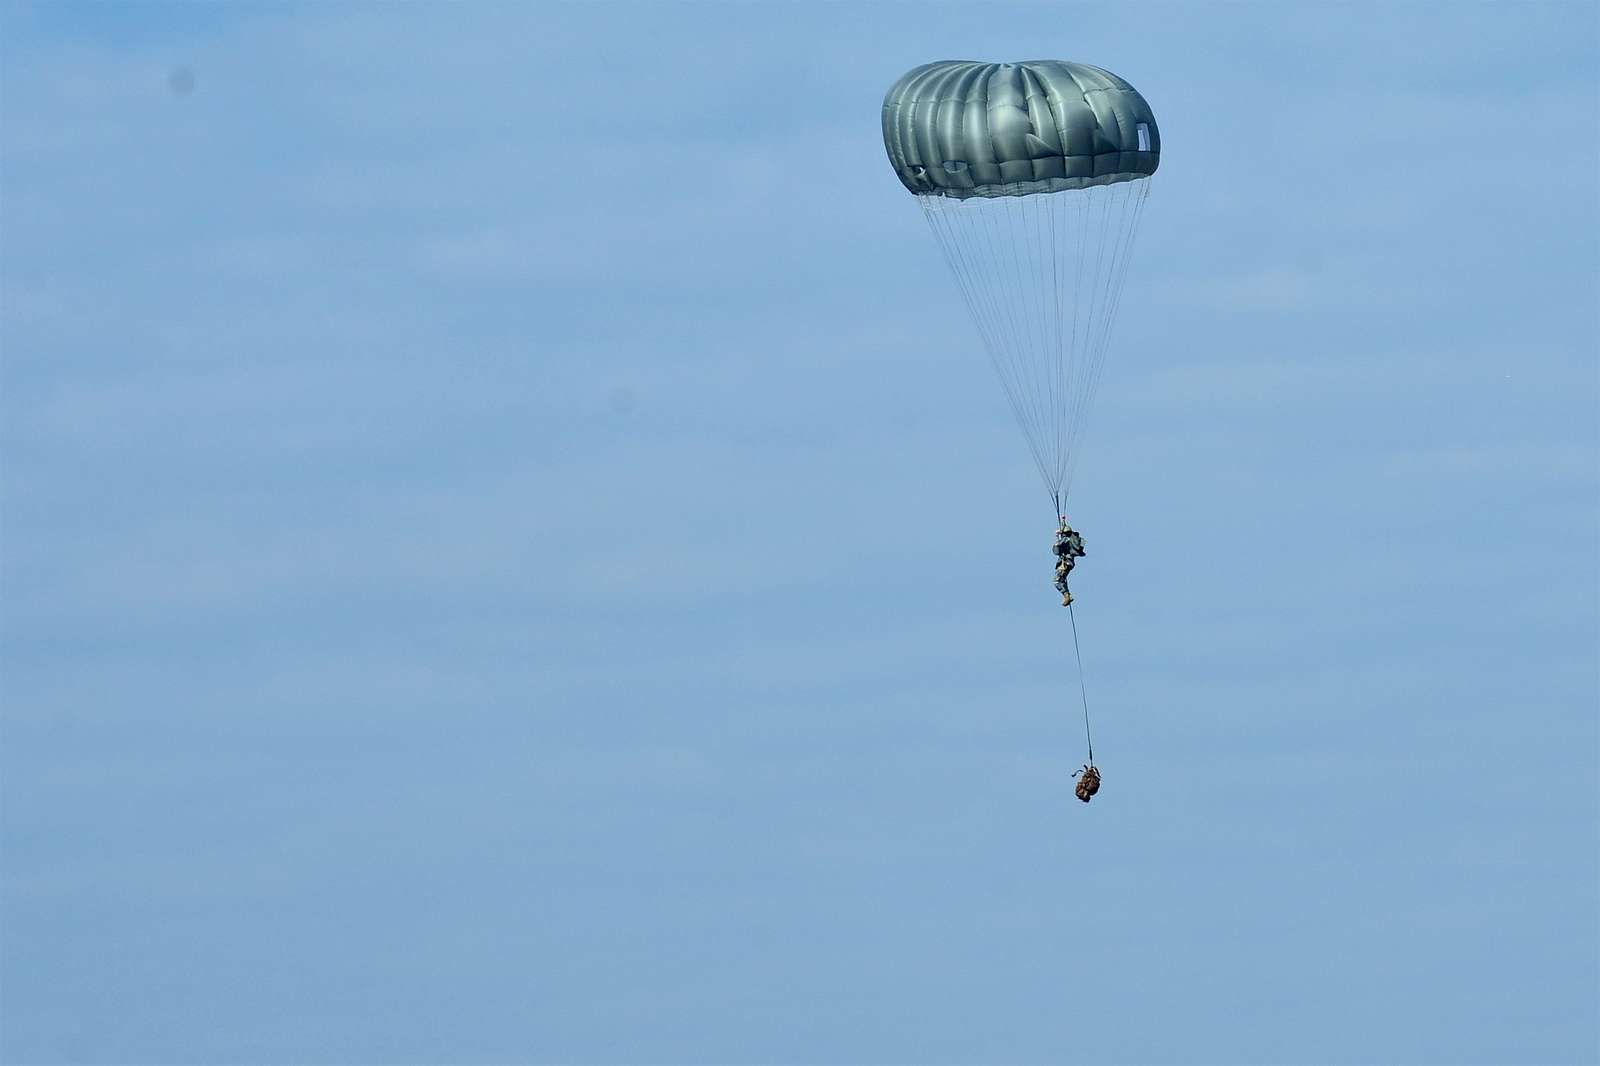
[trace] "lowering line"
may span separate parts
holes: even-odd
[[[1081,654],[1075,620],[1075,613],[1073,607],[1068,605],[1069,616],[1071,620],[1075,655],[1077,662],[1084,718],[1086,740],[1088,751],[1088,763],[1092,766],[1094,761],[1089,713]]]
[[[1085,679],[1075,619],[1075,611],[1072,605],[1068,604],[1069,616],[1071,623],[1075,656],[1080,684],[1080,694],[1082,702],[1088,758],[1088,762],[1092,766],[1094,762],[1089,710],[1087,700]],[[1062,500],[1059,492],[1052,492],[1053,503],[1059,520],[1062,514]]]

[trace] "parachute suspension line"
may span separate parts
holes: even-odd
[[[1032,325],[1026,283],[1021,271],[1018,256],[1018,247],[1012,213],[1015,197],[1002,197],[994,211],[979,209],[978,218],[985,222],[984,232],[993,269],[984,273],[993,280],[1010,324],[1010,350],[1019,391],[1027,401],[1036,448],[1043,453],[1045,419],[1037,387],[1031,387],[1031,365],[1026,348],[1026,332],[1022,324]],[[1013,269],[1009,279],[1002,275],[1008,266]]]
[[[1110,330],[1122,294],[1131,243],[1148,189],[1148,178],[1069,194],[1078,204],[1075,232],[1063,226],[1060,236],[1063,244],[1071,245],[1074,257],[1073,310],[1065,402],[1057,418],[1065,437],[1061,450],[1061,463],[1056,476],[1064,499],[1070,492],[1088,414],[1097,393],[1109,347]],[[1067,251],[1063,247],[1056,252],[1058,261]]]
[[[1022,197],[1008,197],[1006,217],[1010,239],[1004,242],[1010,247],[1014,292],[1025,297],[1030,292],[1030,282],[1037,287],[1039,274],[1027,224],[1027,206]],[[1022,363],[1029,377],[1029,390],[1040,413],[1041,449],[1049,454],[1051,424],[1046,415],[1047,396],[1040,379],[1040,361],[1037,357],[1040,316],[1025,306],[1020,308],[1024,329],[1018,341],[1023,355]]]
[[[1078,348],[1078,334],[1083,286],[1083,274],[1086,252],[1086,242],[1080,238],[1075,244],[1075,268],[1073,288],[1073,307],[1072,332],[1068,342],[1066,367],[1068,373],[1075,373]],[[1080,235],[1087,232],[1087,220],[1090,201],[1088,196],[1076,198],[1078,221],[1077,231]],[[1072,393],[1070,382],[1066,390],[1059,419],[1062,424],[1066,424]],[[1067,465],[1071,452],[1071,435],[1069,431],[1063,451],[1063,465]],[[1067,240],[1066,227],[1071,224],[1069,219],[1063,218],[1062,242]],[[1057,486],[1070,490],[1070,484],[1061,484],[1067,480],[1064,473]]]
[[[985,350],[1000,379],[1015,418],[1026,436],[1028,432],[1028,423],[1022,400],[1004,369],[1005,354],[1003,340],[1004,330],[989,292],[983,283],[966,241],[955,230],[955,217],[939,197],[918,197],[920,202],[956,274],[985,344]]]
[[[1013,288],[1003,283],[997,268],[1003,263],[993,217],[976,217],[972,207],[938,197],[923,198],[932,218],[943,218],[946,224],[942,234],[957,261],[963,265],[966,284],[979,311],[974,314],[987,335],[990,360],[1000,378],[1041,477],[1047,484],[1051,476],[1042,446],[1044,419],[1035,399],[1027,390],[1023,354],[1013,340],[1020,335],[1014,306],[1002,297]]]
[[[1059,482],[1061,431],[1057,400],[1061,390],[1056,377],[1052,350],[1056,345],[1052,312],[1055,293],[1055,249],[1053,237],[1047,242],[1039,224],[1048,197],[1025,197],[1018,200],[1025,217],[1031,213],[1028,235],[1031,239],[1030,248],[1037,257],[1030,265],[1030,276],[1037,305],[1029,316],[1038,326],[1037,346],[1031,357],[1042,379],[1041,403],[1045,410],[1051,458],[1051,490],[1055,490]],[[1046,257],[1050,260],[1047,270]]]
[[[1092,312],[1087,327],[1083,373],[1084,380],[1079,394],[1082,401],[1072,417],[1071,437],[1074,445],[1080,439],[1087,421],[1088,401],[1097,391],[1109,345],[1110,326],[1120,297],[1127,259],[1126,250],[1138,215],[1128,207],[1140,203],[1130,190],[1116,190],[1123,195],[1106,199],[1100,220],[1101,251],[1106,254],[1097,268],[1097,283],[1090,295]]]
[[[1081,392],[1082,401],[1070,424],[1068,450],[1068,463],[1064,478],[1065,485],[1070,489],[1078,455],[1077,445],[1087,418],[1089,402],[1097,392],[1108,356],[1111,338],[1125,288],[1125,282],[1139,225],[1149,193],[1150,178],[1127,184],[1135,187],[1128,190],[1119,206],[1119,232],[1111,262],[1106,288],[1106,304],[1101,311],[1098,337],[1090,341],[1088,347],[1089,360],[1087,383]]]
[[[1063,400],[1067,393],[1062,372],[1062,310],[1060,264],[1062,242],[1058,240],[1055,223],[1056,196],[1034,197],[1035,234],[1042,256],[1049,256],[1050,306],[1042,308],[1046,337],[1041,353],[1049,384],[1053,461],[1052,472],[1052,492],[1057,495],[1063,473],[1065,442],[1062,420]],[[1041,262],[1040,275],[1043,279],[1043,266]]]
[[[1075,614],[1073,608],[1070,604],[1068,608],[1072,628],[1075,657],[1077,663],[1079,676],[1089,765],[1094,764],[1089,712],[1081,653],[1075,621]]]
[[[942,202],[937,205],[946,211],[933,210],[930,201],[942,201],[942,198],[921,198],[950,261],[955,264],[956,273],[984,339],[986,350],[1005,391],[1015,419],[1022,430],[1041,476],[1045,476],[1044,459],[1038,448],[1035,421],[1019,388],[1018,374],[1007,364],[1011,353],[1005,342],[1006,331],[1001,310],[992,286],[984,283],[988,272],[983,270],[978,254],[981,250],[975,239],[969,219],[967,241],[955,229],[954,220],[965,218]]]
[[[1040,454],[1045,484],[1052,485],[1053,473],[1048,442],[1051,420],[1038,377],[1038,360],[1032,344],[1037,321],[1033,295],[1039,284],[1038,271],[1023,266],[1021,255],[1025,247],[1026,233],[1018,224],[1019,213],[1025,210],[1024,197],[1003,197],[990,211],[985,204],[968,213],[987,221],[986,234],[995,269],[990,275],[999,288],[1012,327],[1011,346],[1019,391],[1028,399],[1035,438],[1034,444]]]
[[[1032,289],[1018,289],[1036,295],[1037,307],[1027,316],[1036,329],[1031,339],[1035,342],[1029,357],[1039,386],[1041,406],[1045,412],[1046,446],[1051,458],[1049,486],[1053,494],[1060,482],[1062,437],[1058,398],[1062,391],[1055,369],[1053,350],[1058,347],[1059,331],[1052,313],[1054,305],[1059,302],[1054,234],[1044,230],[1044,212],[1050,197],[1016,197],[1023,233],[1030,256],[1026,277],[1032,281]]]
[[[1074,405],[1068,419],[1067,433],[1070,442],[1076,442],[1089,400],[1088,394],[1089,366],[1093,362],[1096,333],[1096,315],[1104,315],[1105,307],[1102,298],[1103,286],[1100,282],[1113,272],[1106,267],[1107,236],[1118,189],[1114,187],[1088,191],[1090,196],[1097,196],[1092,205],[1100,207],[1095,243],[1095,262],[1092,275],[1084,337],[1084,345],[1081,359],[1075,359]],[[1096,227],[1096,220],[1091,216],[1089,226]]]
[[[1009,232],[1005,242],[1012,249],[1013,287],[1013,302],[1026,328],[1019,338],[1018,348],[1039,419],[1041,452],[1046,454],[1049,483],[1054,479],[1054,420],[1050,405],[1050,389],[1042,355],[1048,321],[1043,321],[1038,305],[1043,297],[1041,274],[1043,270],[1031,225],[1028,198],[1008,197],[1007,219]]]
[[[1014,417],[1022,431],[1041,477],[1048,480],[1048,474],[1043,456],[1036,445],[1031,419],[1015,383],[1015,375],[1007,372],[1004,332],[993,293],[982,284],[978,266],[967,252],[976,244],[961,241],[943,197],[919,196],[918,200],[939,244],[947,264],[955,278],[979,331],[985,350],[999,378]]]
[[[1045,223],[1049,241],[1053,306],[1053,358],[1050,363],[1052,371],[1052,409],[1056,465],[1053,469],[1055,486],[1059,486],[1062,477],[1065,442],[1063,438],[1061,413],[1066,392],[1063,374],[1062,315],[1061,281],[1059,275],[1061,242],[1057,238],[1056,215],[1057,197],[1046,196],[1041,210],[1049,212]],[[1056,513],[1061,514],[1058,487],[1052,491],[1057,502]]]
[[[1060,257],[1063,243],[1058,240],[1055,228],[1056,196],[1024,198],[1033,204],[1035,246],[1041,254],[1036,276],[1049,287],[1048,299],[1042,299],[1038,315],[1042,332],[1039,356],[1047,382],[1052,454],[1052,494],[1058,494],[1064,468],[1065,438],[1062,415],[1063,401],[1067,394],[1066,383],[1061,372],[1061,292]],[[1049,260],[1046,274],[1045,257]]]
[[[928,192],[917,198],[971,315],[1041,479],[1060,514],[1069,494],[1088,412],[1103,373],[1115,315],[1121,299],[1133,239],[1147,194],[1148,178],[1055,193],[1018,194],[960,199]]]
[[[1110,293],[1112,304],[1104,322],[1096,373],[1103,367],[1125,287],[1125,282],[1140,222],[1149,191],[1149,179],[1145,179],[1139,186],[1120,246],[1118,272],[1111,285]]]

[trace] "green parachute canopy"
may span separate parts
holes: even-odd
[[[908,71],[888,92],[883,105],[883,138],[893,167],[907,189],[916,194],[937,192],[949,197],[1024,195],[1123,182],[1154,174],[1159,162],[1160,142],[1154,115],[1143,97],[1128,82],[1100,68],[1068,61],[1048,60],[1001,64],[943,60]]]
[[[1070,487],[1080,437],[1103,367],[1142,208],[1161,155],[1159,133],[1151,107],[1131,85],[1112,73],[1087,64],[1047,59],[1015,63],[944,61],[918,66],[899,79],[886,94],[881,115],[885,147],[896,177],[918,200],[971,312],[1046,487],[1060,505]]]

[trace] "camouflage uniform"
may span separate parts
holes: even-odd
[[[1062,606],[1070,606],[1074,600],[1068,588],[1068,578],[1075,565],[1076,559],[1085,556],[1082,538],[1063,518],[1052,550],[1058,561],[1055,570],[1055,589],[1063,595]]]

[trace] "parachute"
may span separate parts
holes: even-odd
[[[1088,756],[1076,793],[1086,804],[1099,788],[1072,596],[1066,584],[1083,542],[1064,514],[1083,432],[1106,358],[1138,225],[1160,154],[1159,132],[1149,105],[1130,84],[1108,71],[1081,63],[1049,60],[1012,63],[941,61],[917,67],[900,78],[885,95],[882,117],[885,148],[898,179],[917,199],[971,313],[1059,520],[1055,585],[1072,622]]]
[[[1059,510],[1070,489],[1084,426],[1103,370],[1138,225],[1160,154],[1159,132],[1150,106],[1132,86],[1112,73],[1086,64],[1050,60],[1013,63],[942,61],[919,66],[898,79],[885,96],[882,118],[885,147],[897,177],[919,202],[974,320],[1040,476]]]

